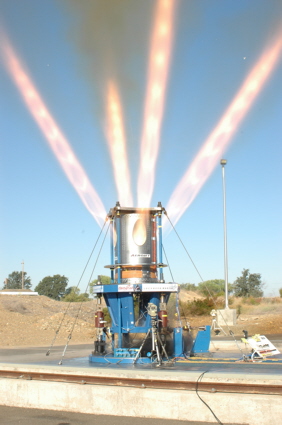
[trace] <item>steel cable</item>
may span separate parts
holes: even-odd
[[[178,321],[181,327],[182,327],[182,323],[180,314],[179,309],[179,292],[177,292],[176,295],[176,310],[178,318]],[[162,243],[162,247],[166,260],[171,276],[173,283],[174,281],[174,280],[171,269],[163,244]],[[186,321],[185,313],[184,316],[187,325],[187,319]],[[183,308],[182,311],[184,314]]]
[[[106,218],[99,234],[97,238],[93,248],[87,261],[80,278],[75,288],[77,289],[78,288],[86,270],[97,245],[103,231],[106,223],[107,221],[107,216]],[[55,335],[48,350],[47,349],[46,356],[48,356],[49,355],[59,333],[66,316],[71,304],[71,302],[69,302],[66,308],[61,321],[56,331],[55,330]]]
[[[191,257],[189,253],[174,226],[169,217],[167,213],[167,211],[163,211],[176,234],[183,247],[200,278],[203,284],[204,282],[204,281],[199,271]],[[239,351],[243,354],[243,352],[241,348],[240,348],[232,330],[231,330],[224,317],[221,311],[217,310],[220,314],[228,330],[230,335],[233,339],[236,344]],[[205,287],[215,306],[217,307],[217,303],[215,299],[207,286],[205,284]]]
[[[72,336],[72,334],[78,319],[78,317],[80,313],[83,301],[81,301],[78,309],[77,314],[74,321],[70,332],[68,336],[66,345],[63,352],[62,357],[59,363],[57,364],[61,365],[62,363],[63,358],[67,348],[70,340]],[[108,232],[110,225],[110,221],[109,223],[106,232],[99,251],[93,268],[87,285],[86,290],[87,291],[89,286],[94,272],[100,255],[102,249]]]

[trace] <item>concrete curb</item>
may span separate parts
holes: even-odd
[[[98,385],[84,385],[77,383],[56,382],[24,379],[0,378],[0,404],[10,406],[47,409],[96,414],[150,418],[198,421],[216,423],[212,414],[199,398],[196,391],[184,390],[160,389]],[[264,425],[267,411],[267,423],[279,424],[282,416],[281,396],[243,393],[233,393],[205,392],[201,391],[201,397],[210,407],[225,425],[229,423]],[[178,379],[183,381],[190,380],[197,382],[202,372],[198,371],[134,370],[119,370],[100,368],[84,368],[49,366],[30,366],[0,364],[0,369],[8,371],[18,370],[26,374],[32,371],[53,373],[57,372],[81,375],[92,374],[103,376],[124,376],[137,378],[139,376],[166,381]],[[224,373],[209,372],[202,381],[225,382],[258,383],[262,385],[270,380],[272,384],[282,385],[282,376],[277,374],[233,373]]]

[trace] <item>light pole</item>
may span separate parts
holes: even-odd
[[[227,236],[226,215],[226,197],[225,176],[225,168],[224,168],[227,163],[227,159],[221,159],[220,163],[222,167],[222,173],[223,193],[223,207],[224,227],[224,261],[225,281],[225,309],[229,309],[228,300],[228,268],[227,247]]]
[[[24,261],[22,261],[21,265],[22,263],[22,289],[24,289]]]

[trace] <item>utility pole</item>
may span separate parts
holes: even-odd
[[[220,163],[222,167],[222,172],[223,194],[223,208],[224,230],[224,261],[225,283],[225,308],[220,310],[216,310],[220,313],[217,316],[217,322],[218,326],[232,326],[236,325],[236,309],[229,308],[228,301],[228,267],[227,244],[227,235],[226,212],[226,198],[225,175],[225,166],[227,163],[227,159],[221,159]]]
[[[22,261],[21,265],[22,263],[22,289],[24,289],[24,261]]]
[[[228,300],[228,268],[227,247],[227,235],[226,214],[226,197],[225,176],[225,168],[224,168],[227,163],[227,159],[221,159],[220,163],[222,167],[222,173],[223,193],[223,208],[224,228],[224,260],[225,280],[225,309],[229,309]]]

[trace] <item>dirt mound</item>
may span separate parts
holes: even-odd
[[[180,290],[179,297],[182,302],[192,301],[195,300],[199,299],[203,299],[204,297],[200,295],[196,292],[192,291]]]
[[[10,299],[12,300],[7,300],[7,303],[4,304],[4,309],[8,310],[10,312],[16,312],[22,314],[31,314],[27,307],[26,307],[24,303],[23,303],[18,300]]]
[[[97,306],[97,300],[81,303],[67,303],[56,301],[44,296],[0,295],[0,347],[45,346],[50,345],[59,329],[56,339],[56,344],[64,345],[67,341],[69,334],[72,333],[71,343],[92,343],[95,335],[94,316]],[[282,303],[269,301],[256,306],[243,305],[237,321],[237,325],[231,328],[235,335],[242,337],[242,330],[246,329],[251,334],[273,334],[282,333],[282,317],[281,313]],[[181,318],[184,326],[186,319],[192,327],[211,325],[212,317],[207,316]],[[201,298],[197,293],[180,291],[180,298],[183,302]],[[172,326],[173,320],[169,319]]]
[[[65,344],[69,334],[73,329],[72,338],[72,343],[92,343],[95,332],[94,325],[94,315],[97,308],[97,301],[93,300],[88,302],[80,303],[67,303],[56,301],[44,296],[1,295],[0,300],[0,346],[4,347],[19,346],[36,346],[49,345],[53,339],[57,330],[59,329],[56,340],[56,344]]]

